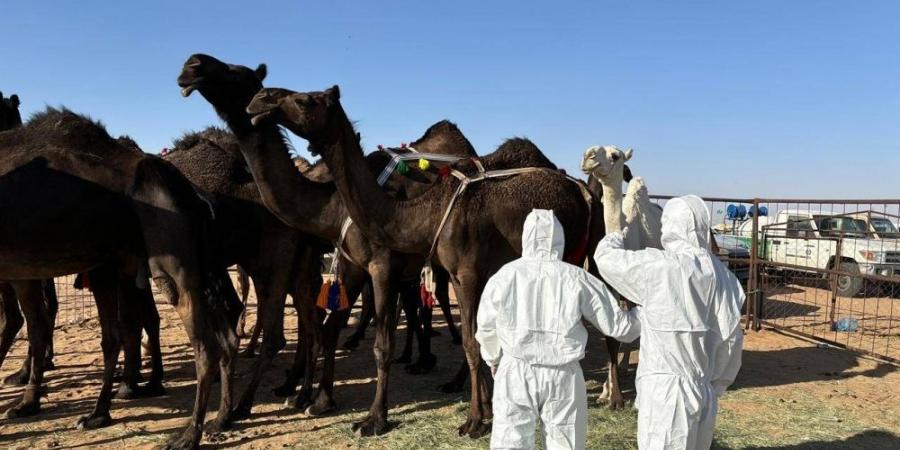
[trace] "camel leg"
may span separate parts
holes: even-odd
[[[296,373],[298,377],[302,372],[303,382],[300,391],[294,399],[294,404],[304,409],[312,405],[314,391],[313,386],[316,369],[316,361],[321,350],[321,330],[319,324],[319,316],[315,306],[318,290],[322,282],[322,278],[319,267],[320,263],[318,254],[311,252],[301,264],[298,278],[292,291],[293,304],[299,318],[298,337],[298,346],[295,356]],[[297,364],[298,359],[301,363]]]
[[[243,308],[241,315],[238,322],[237,331],[237,335],[242,338],[247,336],[245,330],[247,310],[247,302],[249,298],[249,276],[245,270],[239,266],[237,268],[237,288]]]
[[[212,283],[224,308],[224,326],[222,330],[226,333],[217,336],[218,344],[220,351],[218,361],[220,377],[220,396],[219,407],[215,419],[208,424],[207,430],[214,433],[230,429],[233,420],[234,404],[234,374],[237,357],[237,347],[238,339],[235,330],[243,306],[238,297],[226,269],[218,269],[213,276]],[[214,371],[215,366],[211,366],[209,371]],[[283,331],[280,336],[283,343]]]
[[[468,417],[465,423],[458,428],[459,436],[467,435],[471,438],[478,438],[490,432],[490,425],[484,422],[492,417],[490,389],[488,385],[490,378],[486,365],[482,364],[478,342],[475,339],[477,304],[485,283],[475,270],[469,269],[456,274],[454,286],[460,308],[462,327],[463,345],[468,363],[471,382],[471,397]]]
[[[462,339],[459,331],[455,323],[450,304],[449,291],[449,285],[450,281],[449,274],[442,268],[434,266],[433,270],[436,286],[434,294],[440,306],[454,344],[458,345],[462,343]]]
[[[408,286],[402,286],[400,293],[400,300],[402,307],[402,311],[406,319],[406,334],[404,347],[400,357],[397,358],[392,362],[397,363],[408,364],[412,363],[413,343],[414,339],[421,341],[421,329],[418,314],[418,292],[416,292],[415,297],[409,295],[409,291]],[[400,312],[398,309],[395,321],[399,324],[399,316]]]
[[[91,271],[89,275],[91,279],[93,294],[98,311],[98,316],[101,326],[101,348],[103,353],[104,363],[101,389],[93,410],[90,414],[79,418],[76,425],[78,429],[93,429],[109,425],[111,421],[110,410],[115,370],[122,343],[121,339],[125,333],[130,332],[134,334],[133,330],[127,330],[129,324],[127,320],[119,320],[119,311],[124,301],[120,301],[126,291],[119,284],[119,279],[117,274],[109,268],[100,268]],[[129,361],[126,354],[126,366]],[[140,343],[138,336],[138,353]]]
[[[352,425],[352,430],[361,436],[370,436],[382,434],[388,430],[388,385],[394,341],[394,333],[396,329],[395,312],[397,299],[396,284],[390,275],[390,265],[383,263],[370,263],[369,272],[371,276],[375,295],[375,315],[376,337],[373,350],[377,372],[377,381],[375,397],[370,407],[368,416],[362,420]]]
[[[365,334],[367,329],[374,317],[374,295],[372,291],[371,283],[367,282],[361,293],[362,299],[362,309],[357,327],[354,332],[343,344],[343,348],[349,350],[353,350],[357,348],[362,340],[365,339]]]
[[[151,373],[149,381],[142,389],[144,397],[152,397],[165,395],[165,389],[163,385],[164,373],[161,350],[160,337],[160,317],[149,284],[144,288],[138,288],[137,298],[141,299],[142,309],[142,327],[146,333],[148,338],[148,344],[151,361]]]
[[[262,350],[258,358],[254,361],[255,365],[251,379],[242,394],[234,413],[234,419],[247,419],[250,415],[256,391],[263,376],[270,366],[273,359],[286,345],[283,328],[285,299],[287,294],[287,283],[291,267],[284,267],[283,269],[270,273],[267,277],[255,276],[259,311],[265,308],[265,313],[260,314],[263,319],[261,323],[265,330],[262,342]]]
[[[159,339],[159,318],[150,289],[141,289],[136,286],[132,277],[119,275],[119,283],[121,291],[119,305],[119,318],[121,322],[121,339],[125,355],[124,374],[123,379],[116,393],[116,398],[129,399],[163,395],[161,353]],[[151,379],[146,386],[141,386],[141,337],[143,328],[147,330],[149,347],[151,353],[152,371]]]
[[[321,415],[336,409],[336,404],[334,397],[334,376],[335,356],[337,343],[341,329],[346,326],[352,307],[347,310],[332,312],[325,321],[322,327],[323,367],[318,389],[313,404],[305,409],[305,414],[313,416]],[[361,269],[347,264],[343,273],[341,280],[345,287],[351,307],[356,300],[369,277],[367,273]]]
[[[25,388],[23,398],[19,404],[6,411],[6,418],[24,417],[37,414],[40,410],[40,390],[43,378],[43,366],[46,349],[50,339],[50,323],[39,282],[13,282],[12,284],[26,320],[29,344],[32,354],[41,356],[31,358],[31,371],[28,383]]]
[[[48,345],[48,354],[50,357],[45,359],[45,371],[50,369],[46,364],[46,360],[50,360],[52,365],[52,328],[55,318],[57,307],[54,288],[52,299],[46,296],[45,285],[42,281],[23,281],[22,283],[28,283],[32,284],[32,288],[38,291],[42,296],[49,319],[50,317],[51,328],[50,332],[51,336]],[[3,384],[24,386],[28,384],[30,378],[32,362],[32,347],[29,345],[21,366],[18,371],[6,377],[3,381]],[[8,287],[9,293],[10,305],[8,306],[10,316],[14,323],[19,322],[20,326],[16,329],[16,333],[21,329],[22,317],[17,298],[11,284],[4,284]],[[15,333],[9,343],[11,346],[14,341],[16,334]]]
[[[436,364],[437,358],[431,351],[432,325],[432,308],[422,306],[419,292],[420,290],[418,284],[409,284],[403,287],[404,291],[402,295],[404,303],[409,304],[413,315],[416,316],[415,335],[418,341],[418,349],[419,355],[416,362],[405,367],[406,372],[412,374],[425,374],[430,372]]]
[[[607,350],[609,357],[607,381],[604,384],[603,389],[597,402],[608,403],[609,409],[620,409],[624,407],[624,400],[621,393],[618,377],[619,373],[619,364],[618,357],[619,349],[621,344],[613,338],[606,337]]]
[[[58,311],[58,299],[56,291],[54,279],[50,278],[41,281],[43,294],[49,319],[51,337],[47,348],[47,352],[45,358],[44,367],[44,371],[56,369],[53,363],[54,349],[52,336],[55,328],[55,323]]]
[[[244,358],[254,358],[257,356],[257,352],[260,336],[263,330],[264,317],[266,310],[264,303],[265,299],[260,287],[254,284],[257,300],[257,318],[255,323],[251,329],[251,335],[247,345],[240,353],[240,356]],[[246,308],[242,313],[242,319],[246,314]],[[281,313],[283,317],[283,311]]]
[[[2,367],[3,362],[19,331],[24,324],[24,319],[19,308],[18,302],[14,291],[12,285],[5,283],[0,283],[0,367]],[[16,373],[4,379],[4,384],[18,384],[20,373]]]

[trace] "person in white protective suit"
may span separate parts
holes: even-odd
[[[595,260],[602,278],[619,293],[639,306],[642,333],[637,373],[638,443],[640,449],[707,449],[711,446],[717,411],[717,399],[734,380],[740,367],[743,332],[740,325],[740,312],[745,296],[738,280],[710,250],[710,217],[703,200],[695,195],[671,199],[663,210],[661,242],[664,249],[624,250],[623,233],[611,233],[601,241],[595,252]]]
[[[585,447],[587,423],[587,401],[585,384],[579,361],[583,358],[588,334],[582,322],[583,316],[605,334],[626,342],[636,339],[640,332],[637,313],[620,310],[614,297],[603,283],[580,268],[562,261],[564,248],[563,228],[550,210],[532,210],[524,223],[522,239],[522,257],[503,266],[486,284],[478,308],[476,337],[483,358],[494,374],[492,449],[534,448],[536,423],[541,422],[545,449],[581,449]]]

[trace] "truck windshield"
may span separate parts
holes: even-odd
[[[871,220],[871,224],[875,231],[883,238],[896,238],[900,237],[900,233],[894,223],[887,219],[883,218],[875,218],[874,216]]]
[[[862,220],[844,217],[822,217],[817,219],[817,225],[822,235],[827,236],[832,236],[836,237],[842,234],[848,237],[855,237],[864,238],[866,234],[867,228],[866,223]]]

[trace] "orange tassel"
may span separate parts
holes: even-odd
[[[328,294],[330,289],[331,283],[330,281],[325,281],[321,287],[317,298],[316,305],[319,309],[327,310],[328,302]]]

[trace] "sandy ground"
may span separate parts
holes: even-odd
[[[770,331],[747,334],[743,368],[733,389],[723,398],[714,448],[900,448],[900,372],[897,367]],[[391,415],[395,428],[383,437],[359,439],[350,432],[350,423],[363,417],[374,392],[373,330],[355,353],[341,352],[338,356],[336,397],[340,411],[327,417],[311,418],[287,406],[270,392],[280,382],[296,345],[296,317],[290,308],[286,310],[287,349],[279,356],[259,392],[252,419],[237,424],[232,431],[203,439],[205,448],[488,448],[488,439],[457,438],[454,428],[463,420],[468,394],[441,394],[434,388],[449,379],[462,360],[461,348],[452,344],[441,320],[435,325],[444,333],[433,341],[440,362],[431,374],[415,376],[393,370],[390,385]],[[0,419],[0,448],[151,448],[162,444],[185,424],[194,398],[194,364],[184,331],[172,307],[160,301],[167,394],[160,398],[113,402],[113,424],[103,429],[80,432],[73,428],[77,417],[88,413],[99,390],[101,365],[97,319],[71,320],[56,329],[57,369],[46,374],[48,390],[40,417],[11,420]],[[612,412],[591,403],[589,448],[634,448],[635,411],[630,409]],[[595,397],[605,376],[602,342],[595,334],[584,367],[591,397]],[[3,377],[18,368],[25,350],[24,342],[18,342],[0,373]],[[21,387],[1,386],[0,405],[5,409],[19,399]],[[253,360],[241,359],[238,369],[238,387],[242,388]],[[633,368],[624,384],[628,400],[633,399]],[[214,415],[218,396],[214,393],[208,419]],[[249,323],[255,323],[255,309],[252,305]],[[402,344],[405,332],[399,331],[397,344]]]
[[[900,361],[900,285],[875,282],[871,280],[865,280],[863,293],[853,297],[838,296],[833,299],[827,282],[799,273],[788,273],[783,275],[768,277],[762,285],[766,296],[766,308],[762,316],[769,324],[835,342],[853,349],[857,349]],[[832,316],[835,321],[843,319],[856,321],[857,331],[837,331],[832,329]]]

